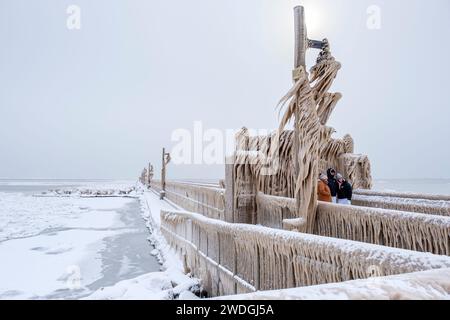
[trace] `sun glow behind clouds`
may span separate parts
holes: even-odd
[[[283,61],[293,60],[294,42],[294,7],[300,5],[304,6],[305,10],[305,17],[309,39],[320,40],[326,37],[326,31],[328,26],[326,10],[323,1],[317,0],[284,0],[280,1],[266,0],[261,0],[262,12],[261,24],[262,32],[265,38],[265,42],[269,44],[266,49],[280,57]]]
[[[301,5],[305,8],[305,20],[308,34],[308,38],[313,39],[320,40],[324,37],[323,32],[326,28],[326,21],[324,11],[324,9],[319,0],[310,0],[312,1],[304,0],[303,1],[297,0],[291,0],[292,8],[296,6]]]

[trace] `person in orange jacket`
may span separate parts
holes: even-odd
[[[318,187],[318,191],[317,189],[318,195],[318,200],[321,201],[328,202],[332,202],[332,198],[330,189],[328,185],[328,178],[326,174],[321,174],[319,178]]]

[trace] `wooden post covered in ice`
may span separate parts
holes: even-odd
[[[294,9],[294,27],[295,41],[294,64],[294,79],[296,79],[295,70],[301,66],[306,67],[306,51],[308,48],[319,49],[324,49],[327,44],[326,40],[321,41],[315,40],[311,40],[307,38],[307,29],[305,21],[305,15],[303,6],[296,6]]]
[[[298,80],[299,74],[299,68],[302,67],[306,69],[306,50],[309,48],[322,49],[326,45],[326,41],[309,40],[307,37],[307,29],[305,21],[305,11],[303,6],[295,6],[294,9],[294,34],[295,38],[294,55],[294,60],[293,81]],[[299,157],[298,153],[299,141],[299,134],[300,134],[298,126],[295,126],[294,147],[295,172],[295,176],[298,176],[299,168]],[[298,118],[298,115],[295,116]]]
[[[294,9],[294,34],[295,38],[294,53],[294,61],[293,80],[295,84],[296,78],[296,71],[300,66],[305,68],[306,50],[306,28],[304,18],[304,10],[303,6],[296,6]],[[299,170],[299,157],[298,153],[299,141],[299,128],[295,123],[294,128],[295,133],[294,136],[294,146],[293,150],[294,154],[294,176],[298,178]],[[297,207],[299,207],[299,202],[300,200],[297,196]]]
[[[148,187],[150,187],[152,179],[153,179],[154,171],[153,166],[150,162],[148,165],[147,175],[147,179]]]
[[[318,167],[319,129],[319,125],[315,108],[316,102],[308,90],[304,91],[305,96],[301,96],[302,87],[297,86],[304,82],[308,83],[306,68],[306,50],[309,48],[322,49],[328,48],[328,43],[326,40],[322,41],[310,40],[307,37],[307,30],[305,22],[305,14],[303,6],[296,6],[294,9],[295,45],[293,78],[294,86],[297,92],[292,96],[294,105],[294,145],[293,152],[294,166],[296,181],[296,193],[295,191],[299,219],[284,220],[286,228],[294,230],[311,232],[316,208],[316,191]]]
[[[234,199],[234,183],[235,179],[234,170],[235,155],[234,154],[226,158],[225,163],[225,195],[224,193],[225,205],[224,211],[225,217],[225,221],[230,222],[234,222],[234,204],[235,206]]]
[[[164,147],[162,150],[162,159],[161,178],[161,188],[160,197],[162,200],[165,196],[166,188],[166,167],[167,165],[170,161],[170,155],[168,152],[167,154]]]
[[[304,8],[301,6],[296,6],[294,9],[294,29],[295,27],[294,33],[295,37],[294,60],[294,68],[296,69],[301,66],[305,67],[306,43],[306,39],[307,39],[305,22],[304,15]]]

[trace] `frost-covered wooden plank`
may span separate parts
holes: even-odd
[[[352,204],[357,206],[372,207],[405,211],[415,212],[439,215],[450,216],[450,201],[425,199],[401,197],[383,196],[372,196],[355,194],[352,199]]]
[[[354,190],[354,194],[359,195],[371,196],[390,197],[405,198],[418,199],[437,200],[450,201],[450,195],[427,194],[421,193],[408,192],[386,191],[366,190],[362,189]]]

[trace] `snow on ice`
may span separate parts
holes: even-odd
[[[0,265],[0,299],[77,299],[81,298],[96,299],[156,299],[195,298],[191,290],[199,290],[198,280],[190,278],[182,273],[181,262],[170,251],[162,236],[156,232],[150,235],[149,231],[157,230],[160,208],[168,205],[158,199],[156,195],[148,192],[144,193],[132,183],[115,183],[93,182],[74,187],[71,182],[58,182],[58,188],[54,188],[55,183],[12,181],[1,184],[0,197],[0,255],[3,261]],[[7,187],[19,188],[23,186],[30,187],[51,187],[55,191],[35,194],[16,191],[3,192]]]

